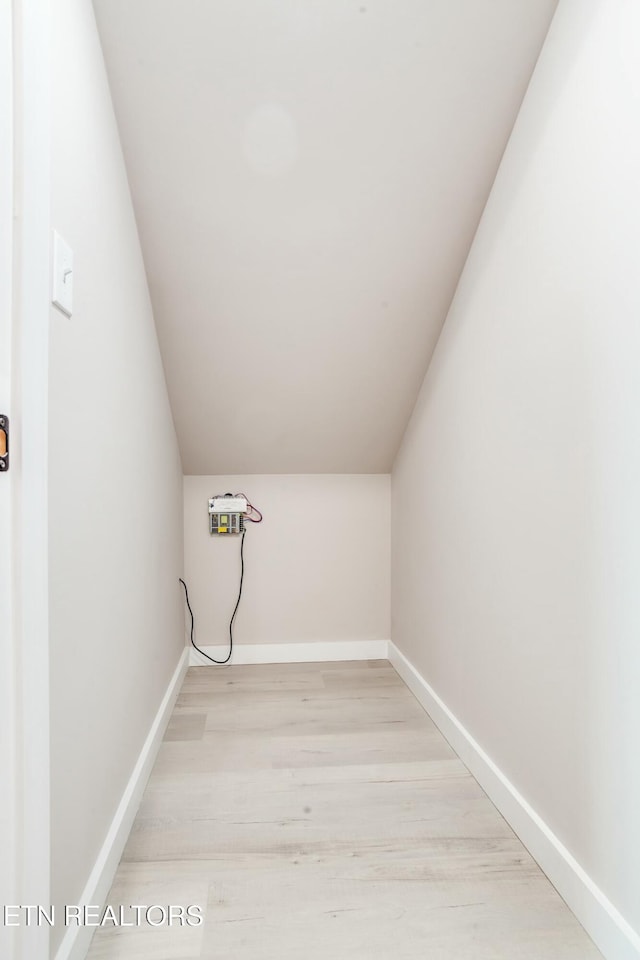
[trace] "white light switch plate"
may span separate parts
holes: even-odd
[[[52,303],[68,316],[72,316],[73,298],[73,253],[71,249],[61,236],[54,229],[53,234],[53,280]]]

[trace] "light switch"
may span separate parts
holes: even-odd
[[[53,280],[52,303],[68,316],[72,316],[73,296],[73,253],[70,247],[54,229],[53,234]]]

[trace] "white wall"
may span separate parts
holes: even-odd
[[[438,347],[395,464],[392,497],[415,504],[394,517],[392,638],[635,929],[640,931],[640,765],[637,760],[640,725],[640,443],[640,6],[632,0],[562,0],[487,206]]]
[[[265,514],[262,524],[248,525],[245,544],[245,577],[242,600],[235,624],[235,643],[279,643],[317,641],[389,639],[389,577],[390,547],[389,475],[254,475],[227,477],[188,476],[184,478],[185,574],[196,621],[197,645],[227,644],[229,619],[237,596],[239,579],[239,538],[211,537],[208,531],[208,498],[217,493],[242,492]]]
[[[183,648],[182,609],[178,579],[182,569],[182,473],[123,161],[90,0],[57,0],[54,22],[53,72],[52,224],[74,248],[74,314],[70,320],[52,308],[50,364],[50,473],[52,884],[54,904],[77,903],[142,745]],[[53,931],[55,948],[65,930],[58,926]]]

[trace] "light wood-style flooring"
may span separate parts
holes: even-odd
[[[594,960],[601,956],[553,887],[387,661],[190,668],[188,672],[109,897],[110,905],[202,905],[206,921],[199,927],[100,928],[94,937],[88,960],[438,960]]]

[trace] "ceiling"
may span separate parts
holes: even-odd
[[[552,0],[94,0],[131,188],[185,474],[388,472],[442,326],[481,213],[556,4]]]

